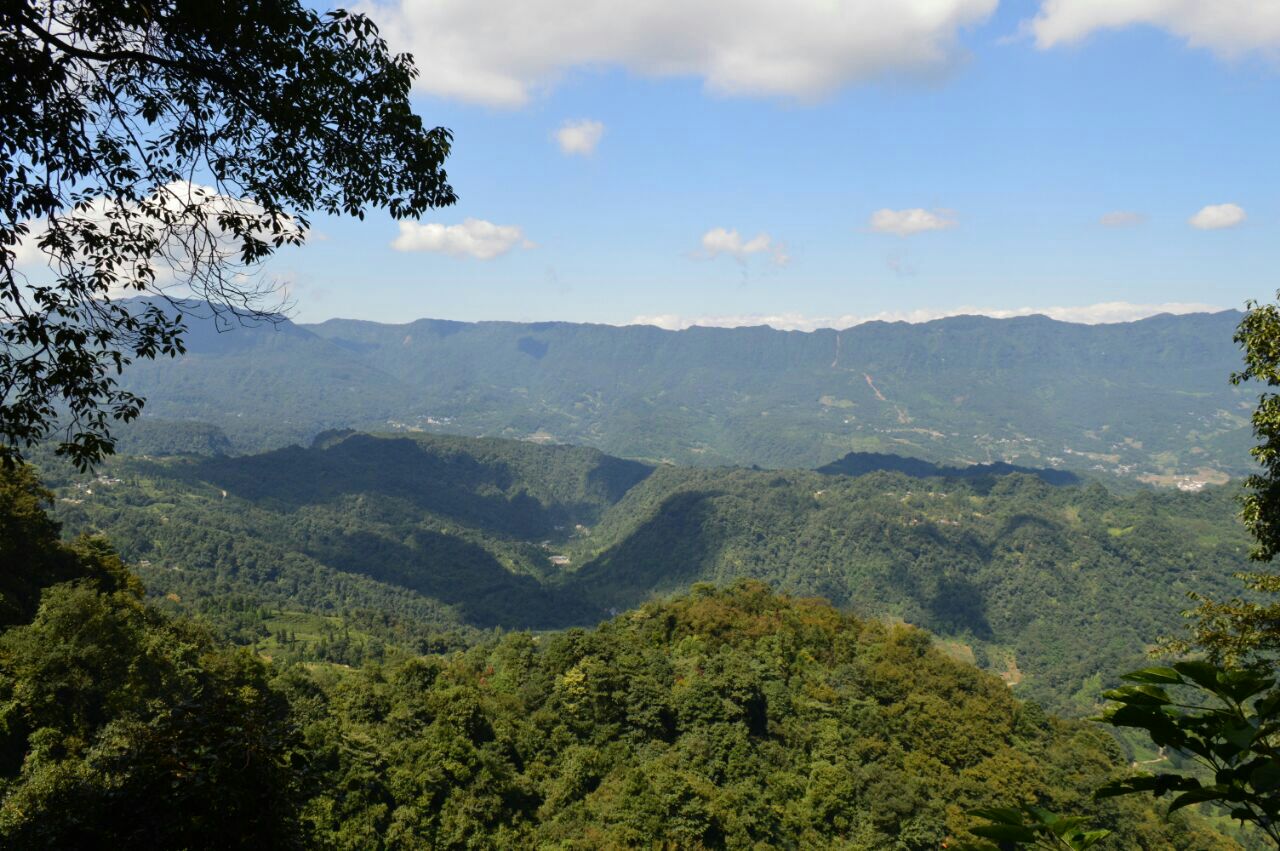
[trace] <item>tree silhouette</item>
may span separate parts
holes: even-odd
[[[116,376],[133,360],[183,352],[183,312],[193,303],[203,303],[221,324],[278,318],[280,291],[263,273],[259,264],[281,246],[303,243],[313,213],[363,216],[368,208],[383,208],[394,218],[412,217],[456,200],[442,165],[452,144],[449,130],[425,127],[408,102],[415,69],[408,55],[391,55],[371,20],[341,11],[319,14],[292,0],[18,0],[0,5],[0,76],[6,95],[0,105],[0,460],[12,464],[28,447],[60,431],[59,451],[84,468],[112,450],[111,423],[138,417],[144,400],[120,388]],[[139,304],[122,299],[141,292],[158,297]]]

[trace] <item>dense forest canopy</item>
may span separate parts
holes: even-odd
[[[1106,677],[1140,662],[1147,645],[1179,632],[1186,591],[1231,592],[1233,573],[1247,566],[1248,536],[1235,524],[1234,488],[1115,496],[1096,483],[1057,488],[1026,474],[913,478],[891,471],[852,477],[803,471],[653,467],[579,448],[443,436],[396,437],[334,432],[312,445],[244,457],[118,459],[94,477],[49,473],[67,529],[105,533],[119,546],[165,605],[212,616],[237,640],[305,658],[358,662],[367,643],[379,654],[465,643],[472,629],[584,626],[697,582],[755,578],[792,593],[821,596],[867,617],[903,620],[946,637],[952,653],[1008,678],[1017,693],[1077,716],[1095,711]],[[297,638],[282,649],[276,637]]]
[[[0,479],[4,503],[27,507],[2,532],[0,551],[29,546],[16,572],[28,581],[3,590],[17,621],[0,636],[0,834],[10,847],[369,848],[651,847],[797,847],[935,849],[976,823],[966,809],[1029,794],[1061,808],[1083,807],[1091,787],[1126,774],[1123,755],[1110,735],[1081,722],[1055,720],[1034,703],[1019,703],[1000,680],[943,656],[922,631],[844,616],[825,603],[776,596],[760,583],[695,587],[688,596],[645,606],[593,629],[542,635],[514,633],[481,641],[470,649],[361,667],[276,664],[219,643],[196,624],[150,607],[113,553],[99,540],[66,545],[40,509],[48,498],[29,475]],[[1235,843],[1192,815],[1163,821],[1141,800],[1102,805],[1097,818],[1114,832],[1111,848],[1231,849]],[[42,588],[36,608],[31,583],[61,579]]]

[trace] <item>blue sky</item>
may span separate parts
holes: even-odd
[[[1280,4],[1272,0],[1049,0],[1045,3],[985,0],[913,0],[942,23],[897,22],[874,31],[888,0],[809,3],[808,23],[788,31],[786,2],[686,3],[689,20],[676,27],[682,4],[638,1],[634,19],[615,26],[592,18],[585,0],[529,0],[545,25],[501,18],[510,11],[498,0],[398,0],[368,7],[395,47],[430,56],[414,103],[427,121],[453,129],[456,147],[447,167],[461,203],[426,216],[406,235],[386,216],[316,220],[313,243],[275,259],[269,271],[291,279],[299,321],[339,316],[398,322],[420,317],[726,324],[765,321],[787,328],[848,323],[878,315],[924,317],[966,309],[1083,308],[1062,315],[1085,320],[1127,318],[1156,308],[1090,308],[1101,303],[1239,306],[1248,298],[1269,298],[1280,284],[1280,140]],[[871,30],[827,36],[821,18],[825,9],[868,13]],[[569,121],[597,124],[600,138],[579,131],[577,152],[565,153],[555,134]],[[501,42],[487,53],[467,39]],[[466,59],[451,62],[442,37]]]

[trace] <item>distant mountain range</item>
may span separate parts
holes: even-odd
[[[285,321],[219,332],[194,324],[180,363],[141,363],[126,371],[126,385],[148,397],[147,417],[216,425],[235,451],[256,451],[302,441],[330,428],[442,432],[590,445],[619,456],[659,462],[817,468],[853,452],[902,454],[953,466],[995,463],[1109,473],[1164,483],[1214,481],[1247,471],[1252,390],[1227,383],[1240,358],[1231,337],[1239,312],[1154,317],[1132,323],[1086,326],[1036,316],[1009,319],[963,316],[917,324],[872,322],[842,331],[789,332],[763,327],[670,331],[648,326],[422,320],[396,325],[337,319],[310,326]],[[223,438],[201,431],[199,442],[218,445]]]

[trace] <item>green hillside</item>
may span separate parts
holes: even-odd
[[[1157,637],[1177,632],[1187,590],[1213,588],[1215,594],[1232,588],[1231,574],[1246,565],[1247,540],[1233,524],[1232,492],[1224,489],[1196,495],[1144,494],[1119,499],[1098,486],[1055,489],[1022,474],[998,478],[988,488],[961,480],[918,480],[881,472],[856,479],[803,473],[661,471],[633,491],[579,547],[581,567],[568,584],[618,609],[697,580],[763,579],[787,591],[820,596],[865,615],[899,618],[961,641],[961,653],[1019,683],[1018,689],[1061,710],[1088,712],[1101,688],[1096,674],[1139,662],[1144,647]]]
[[[591,630],[495,636],[464,650],[363,666],[276,663],[228,646],[190,619],[168,616],[143,600],[140,586],[101,538],[62,544],[43,511],[45,496],[27,472],[0,471],[0,552],[9,562],[0,632],[0,845],[17,848],[316,848],[345,849],[605,847],[935,849],[967,835],[971,808],[1032,800],[1063,811],[1090,810],[1092,822],[1113,832],[1100,848],[1230,849],[1239,847],[1193,813],[1163,819],[1148,798],[1094,803],[1090,791],[1130,772],[1114,739],[1093,724],[1055,719],[1034,703],[1019,703],[998,679],[943,656],[922,631],[844,616],[826,603],[777,596],[760,583],[694,588],[687,596],[650,604]]]
[[[592,523],[651,468],[584,448],[532,446],[509,441],[456,438],[377,438],[355,433],[329,433],[307,450],[295,447],[242,458],[120,459],[94,478],[74,480],[51,473],[48,480],[60,486],[59,512],[73,529],[96,528],[109,533],[157,591],[203,606],[221,606],[228,595],[239,595],[276,609],[291,607],[324,613],[354,609],[394,614],[402,627],[513,626],[547,627],[594,621],[600,610],[574,594],[544,587],[543,579],[556,571],[541,540],[565,540],[579,524]]]
[[[1251,390],[1227,384],[1240,358],[1230,338],[1241,314],[1225,313],[1157,317],[1131,323],[1087,326],[1034,317],[1000,320],[971,316],[921,323],[870,323],[841,331],[783,332],[764,327],[667,331],[653,327],[423,320],[398,326],[338,319],[308,327],[283,321],[219,333],[193,323],[188,354],[176,363],[139,363],[124,376],[127,385],[148,397],[148,417],[202,421],[219,427],[242,452],[278,447],[332,428],[443,432],[590,445],[622,457],[700,465],[731,464],[808,468],[830,463],[852,451],[895,453],[950,464],[1002,462],[1105,472],[1131,479],[1215,481],[1246,470]]]
[[[1152,640],[1178,632],[1188,590],[1225,595],[1235,591],[1231,574],[1246,565],[1247,539],[1234,520],[1233,488],[1116,496],[1097,484],[1056,488],[1028,474],[917,478],[883,470],[856,477],[807,471],[649,467],[588,449],[446,436],[383,437],[333,432],[312,445],[241,457],[115,460],[97,482],[50,475],[59,492],[58,511],[70,530],[93,529],[109,534],[159,597],[215,619],[245,643],[266,640],[260,623],[288,610],[337,619],[327,630],[330,647],[347,628],[408,651],[469,641],[470,629],[583,626],[702,581],[763,580],[781,591],[822,597],[861,616],[910,622],[948,639],[950,652],[1005,676],[1016,690],[1064,713],[1091,712],[1108,676],[1137,663]],[[310,621],[294,651],[314,655],[322,628]]]
[[[378,835],[407,835],[435,847],[936,849],[973,823],[966,809],[1030,795],[1057,809],[1090,809],[1115,834],[1103,848],[1229,849],[1235,844],[1194,819],[1162,823],[1143,800],[1097,806],[1086,795],[1092,784],[1126,770],[1109,735],[1087,724],[1054,720],[1033,704],[1018,704],[998,680],[943,657],[923,633],[843,616],[822,602],[779,598],[757,583],[653,603],[590,631],[574,630],[539,639],[517,633],[451,659],[418,661],[335,680],[313,717],[312,740],[337,757],[325,791],[307,805],[322,837],[338,847],[370,848]],[[343,737],[363,743],[360,752],[340,749]]]

